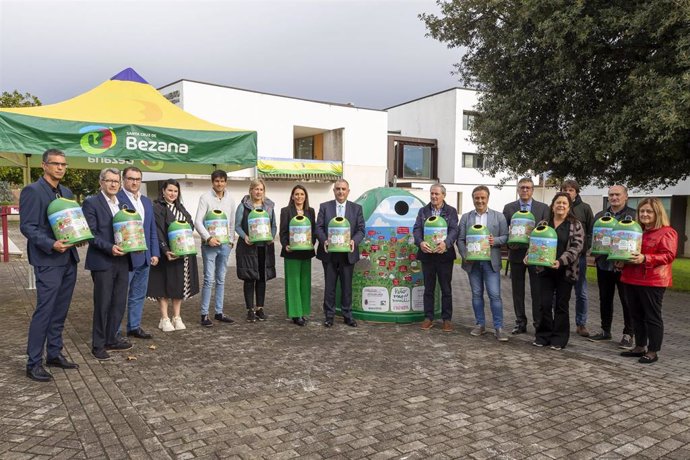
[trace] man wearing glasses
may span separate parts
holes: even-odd
[[[110,360],[109,351],[124,351],[133,347],[130,343],[120,338],[117,334],[125,311],[129,278],[130,259],[126,254],[114,241],[113,216],[121,209],[117,195],[120,188],[120,171],[115,168],[105,168],[99,174],[100,192],[87,198],[83,205],[83,211],[94,238],[89,243],[86,259],[85,268],[90,270],[94,286],[94,305],[92,339],[92,354],[98,360]]]
[[[62,353],[63,345],[62,333],[73,293],[77,275],[77,266],[79,258],[76,248],[64,240],[56,240],[47,216],[48,205],[58,197],[73,199],[73,194],[68,188],[59,184],[66,172],[67,165],[64,153],[55,149],[50,149],[43,152],[42,163],[44,175],[35,182],[22,189],[20,196],[20,231],[26,237],[29,263],[33,266],[36,279],[36,305],[30,324],[28,334],[26,375],[34,381],[47,382],[53,379],[52,375],[43,368],[43,352],[45,347],[47,356],[46,365],[65,369],[77,369],[78,365],[67,360]]]
[[[142,178],[142,171],[133,165],[124,169],[122,174],[123,180],[122,189],[116,194],[121,208],[125,207],[131,210],[136,210],[143,221],[144,231],[147,250],[129,253],[132,267],[128,277],[129,289],[127,301],[127,336],[142,339],[151,339],[152,335],[144,330],[141,326],[143,308],[148,285],[150,267],[157,265],[160,255],[159,242],[155,225],[153,206],[151,200],[140,193]]]
[[[516,324],[511,334],[527,333],[527,319],[525,309],[525,272],[529,271],[530,288],[532,300],[532,311],[533,325],[536,330],[541,314],[541,310],[539,294],[539,279],[534,266],[526,266],[523,261],[527,252],[527,246],[509,244],[509,259],[513,297],[513,302],[516,319]],[[520,210],[531,212],[535,218],[535,223],[542,221],[548,221],[550,216],[549,205],[532,199],[534,185],[531,178],[526,177],[519,180],[518,185],[519,200],[504,205],[503,213],[509,226],[513,215]]]

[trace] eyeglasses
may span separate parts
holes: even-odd
[[[140,178],[126,177],[125,180],[132,182],[141,182],[142,180],[142,178]]]
[[[528,186],[520,186],[519,189],[522,190],[530,190],[534,187]]]
[[[103,182],[110,184],[116,185],[114,184],[120,184],[120,182],[119,180],[109,179],[104,179]]]
[[[68,167],[68,163],[59,162],[49,161],[50,162],[45,162],[46,165],[62,167],[66,168]]]

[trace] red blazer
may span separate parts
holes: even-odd
[[[675,230],[668,226],[653,230],[647,230],[643,233],[641,253],[645,255],[646,261],[641,264],[625,264],[621,277],[621,282],[634,285],[660,287],[672,287],[672,263],[676,257],[678,236]]]

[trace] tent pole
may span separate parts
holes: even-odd
[[[31,179],[30,170],[30,154],[25,154],[25,163],[22,167],[23,171],[23,182],[24,187],[30,184]],[[32,290],[36,290],[35,276],[33,268],[29,264],[28,271],[28,285],[27,289]]]

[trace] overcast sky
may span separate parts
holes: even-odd
[[[290,96],[380,109],[459,85],[456,76],[450,74],[460,52],[425,36],[425,26],[416,16],[422,12],[439,12],[434,0],[392,0],[230,1],[110,0],[68,1],[0,0],[0,91],[30,92],[47,104],[70,98],[90,89],[127,67],[132,67],[156,88],[181,79],[187,79]]]

